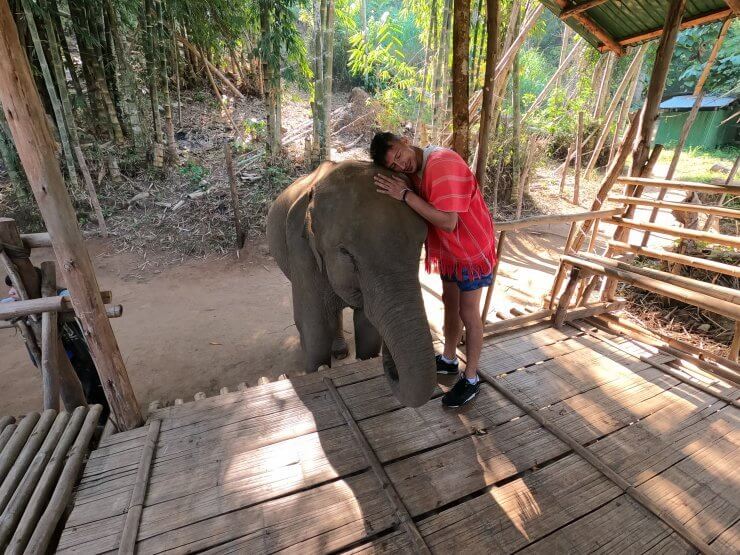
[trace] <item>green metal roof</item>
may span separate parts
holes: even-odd
[[[660,36],[670,0],[608,0],[578,14],[587,18],[623,47],[634,45],[651,40]],[[681,28],[686,28],[719,20],[733,13],[724,0],[687,0]],[[606,49],[602,41],[589,30],[577,16],[572,16],[565,19],[566,23],[592,45],[602,50]],[[598,0],[572,2],[567,0],[541,0],[544,5],[558,17],[564,9],[598,2]]]

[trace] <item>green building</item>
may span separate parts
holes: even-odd
[[[729,96],[721,97],[708,95],[703,98],[701,106],[686,141],[686,146],[696,146],[711,149],[726,145],[740,143],[738,117],[732,117],[740,108],[740,101],[737,97]],[[687,95],[680,95],[663,101],[660,105],[659,123],[654,143],[668,146],[676,144],[695,100],[695,96]]]

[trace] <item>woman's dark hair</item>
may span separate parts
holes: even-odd
[[[375,134],[371,142],[370,149],[370,155],[373,162],[381,166],[386,167],[385,158],[388,151],[391,147],[392,143],[400,140],[400,138],[391,132],[382,132]]]

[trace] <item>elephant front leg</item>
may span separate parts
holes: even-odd
[[[309,373],[315,372],[323,365],[331,366],[332,346],[334,338],[334,323],[330,321],[329,315],[322,301],[315,292],[301,290],[302,288],[293,285],[293,300],[294,316],[305,357],[305,371]]]
[[[334,332],[332,345],[331,349],[333,357],[338,360],[344,359],[348,356],[349,352],[348,346],[344,336],[343,323],[343,310],[339,309],[334,317]]]
[[[355,309],[353,315],[356,352],[356,358],[363,360],[376,357],[380,354],[382,339],[379,333],[367,318],[363,310]]]

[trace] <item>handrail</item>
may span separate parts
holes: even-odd
[[[498,231],[518,231],[526,228],[543,225],[566,223],[595,219],[603,219],[618,215],[623,212],[623,208],[609,209],[568,214],[552,215],[544,215],[503,222],[496,222],[495,226]]]

